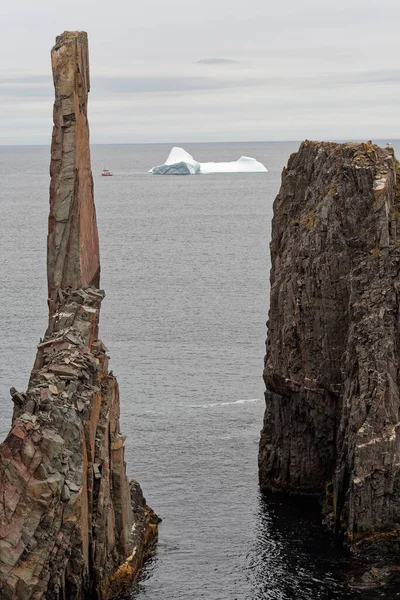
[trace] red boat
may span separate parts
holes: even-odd
[[[105,170],[102,171],[102,176],[111,176],[113,175],[110,171],[105,169]]]

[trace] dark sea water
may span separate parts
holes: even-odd
[[[148,168],[165,161],[172,145],[93,146],[92,158],[101,249],[102,285],[107,291],[100,324],[101,337],[109,349],[121,390],[121,425],[126,437],[128,475],[139,480],[149,503],[162,518],[158,548],[131,596],[137,600],[368,600],[400,598],[400,590],[355,593],[341,583],[345,565],[340,562],[314,511],[298,504],[260,498],[257,481],[257,450],[264,409],[262,373],[268,306],[269,244],[272,204],[279,187],[281,170],[298,143],[184,144],[185,149],[199,161],[236,159],[244,153],[266,164],[269,173],[175,177],[147,175]],[[49,149],[45,147],[0,147],[1,209],[0,266],[0,394],[0,438],[8,431],[11,415],[10,386],[25,390],[39,337],[44,335],[47,318],[45,260],[49,175]],[[101,178],[103,168],[111,169],[115,177]],[[400,156],[400,142],[393,143]]]

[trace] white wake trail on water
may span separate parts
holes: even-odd
[[[194,408],[207,408],[224,406],[233,405],[243,404],[248,403],[257,402],[261,401],[260,397],[255,399],[244,399],[228,402],[220,402],[201,404],[196,404],[188,405],[189,407]]]

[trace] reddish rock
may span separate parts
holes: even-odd
[[[65,32],[57,38],[51,54],[54,84],[55,88],[54,121],[51,152],[51,163],[50,204],[47,265],[49,298],[52,305],[59,299],[59,290],[71,288],[99,287],[100,264],[98,236],[93,191],[93,182],[90,159],[89,130],[87,115],[87,101],[90,88],[88,44],[86,32]]]
[[[99,253],[89,149],[89,134],[86,115],[89,80],[87,38],[85,32],[66,32],[58,37],[52,52],[53,73],[56,93],[51,165],[50,209],[48,245],[49,323],[44,341],[40,343],[26,394],[11,388],[14,410],[12,430],[0,448],[0,587],[2,600],[74,600],[111,598],[131,584],[156,540],[158,519],[147,505],[137,482],[128,482],[124,458],[124,437],[120,434],[118,382],[109,370],[106,348],[98,338],[99,311],[105,293],[99,289]]]

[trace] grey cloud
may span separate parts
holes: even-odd
[[[175,93],[193,91],[208,91],[245,86],[251,84],[259,85],[260,79],[251,80],[240,78],[225,79],[199,76],[98,76],[91,74],[91,88],[98,94],[104,93],[108,94],[140,94]],[[0,78],[0,95],[11,97],[46,97],[53,94],[52,80],[48,77],[42,76],[22,76]]]
[[[54,95],[53,90],[51,86],[16,86],[12,88],[4,86],[4,87],[0,84],[0,96],[4,98],[11,98],[20,100],[24,98],[47,98]]]
[[[276,3],[254,0],[243,9],[242,0],[203,0],[200,11],[187,11],[184,0],[133,2],[121,0],[118,14],[123,14],[124,19],[105,18],[99,3],[109,8],[105,0],[70,0],[79,10],[80,27],[89,31],[92,90],[90,100],[90,118],[97,123],[92,134],[105,141],[136,140],[139,133],[141,141],[171,138],[176,130],[193,139],[239,139],[273,135],[277,139],[283,136],[308,137],[318,126],[322,136],[331,139],[357,133],[370,137],[374,135],[400,135],[400,117],[395,104],[399,96],[400,76],[398,61],[398,25],[400,14],[400,0],[386,0],[383,6],[375,0],[356,0],[328,3],[317,0],[291,0]],[[7,3],[7,19],[1,21],[0,115],[1,135],[11,139],[19,121],[24,118],[25,140],[47,139],[48,132],[41,139],[37,131],[41,117],[51,119],[51,105],[54,97],[48,53],[56,35],[69,26],[58,4],[51,0],[19,0]],[[176,119],[162,117],[168,106],[175,107]]]
[[[321,74],[317,74],[313,77],[295,78],[297,84],[302,82],[310,84],[313,87],[342,87],[354,85],[368,85],[391,84],[398,84],[400,81],[400,69],[387,69],[389,70],[371,71],[360,71],[345,73]]]
[[[391,84],[400,82],[400,69],[393,69],[391,70],[368,71],[360,74],[359,75],[360,82],[365,83],[386,83]]]
[[[140,94],[179,93],[198,91],[209,91],[241,87],[251,84],[260,85],[260,80],[249,81],[249,79],[237,78],[223,81],[219,78],[194,76],[136,76],[112,77],[91,75],[91,88],[97,95]],[[20,77],[0,79],[0,96],[5,97],[21,98],[28,97],[44,98],[54,94],[51,79],[40,76]]]
[[[206,58],[208,59],[203,59],[199,61],[198,60],[198,64],[211,65],[219,65],[236,64],[240,63],[240,61],[232,59],[222,58]]]
[[[91,88],[98,94],[104,93],[111,94],[153,94],[169,92],[204,91],[218,90],[226,88],[239,87],[249,84],[249,79],[237,78],[222,81],[219,77],[183,76],[108,76],[91,74]],[[0,95],[5,96],[30,96],[43,97],[53,94],[53,86],[51,77],[47,77],[40,75],[27,76],[23,75],[14,77],[0,78]],[[258,78],[253,83],[259,82]]]
[[[14,71],[13,74],[5,77],[0,76],[0,95],[3,97],[21,98],[25,97],[34,98],[45,98],[52,94],[52,77],[43,75],[25,75],[27,74],[16,75]]]
[[[12,85],[14,84],[19,85],[23,85],[36,84],[34,85],[43,84],[52,84],[52,79],[51,75],[29,75],[25,74],[21,75],[17,75],[13,74],[15,75],[4,77],[4,78],[0,76],[0,85]]]
[[[108,95],[178,93],[208,91],[213,91],[249,87],[272,89],[278,87],[285,89],[294,87],[301,88],[325,89],[339,87],[348,87],[354,85],[387,85],[400,83],[400,69],[389,69],[388,70],[358,71],[347,73],[330,73],[301,76],[284,75],[276,76],[245,76],[237,74],[231,78],[191,76],[123,76],[113,77],[92,75],[92,89],[98,97],[103,93]],[[42,98],[52,96],[53,92],[51,77],[41,76],[16,76],[0,79],[0,95],[4,97],[25,98]]]
[[[380,71],[364,71],[345,73],[322,74],[318,73],[312,76],[293,76],[289,74],[280,76],[245,76],[237,74],[233,77],[228,78],[214,77],[186,76],[118,77],[92,76],[92,90],[115,94],[172,93],[200,91],[209,91],[249,87],[262,87],[271,88],[275,87],[290,88],[295,85],[300,87],[323,88],[373,84],[396,84],[400,82],[400,70],[384,70]]]
[[[189,91],[208,91],[247,85],[249,80],[241,79],[221,80],[220,78],[193,76],[152,76],[116,77],[92,76],[92,89],[101,90],[114,93],[130,93],[134,94],[147,93],[182,92]]]

